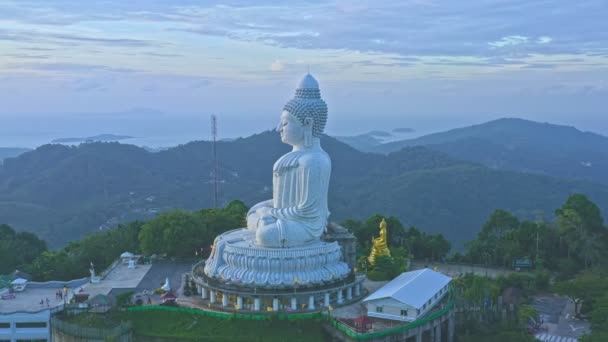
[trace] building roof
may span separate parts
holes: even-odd
[[[451,278],[441,273],[440,273],[427,268],[403,273],[363,300],[368,301],[385,298],[392,298],[398,301],[416,308],[420,308],[446,285],[451,281]]]
[[[12,285],[20,285],[25,284],[29,281],[27,279],[19,278],[16,279],[11,282]]]

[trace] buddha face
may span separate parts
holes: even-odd
[[[282,142],[294,146],[298,146],[303,145],[304,141],[304,137],[305,129],[301,122],[295,117],[287,111],[282,111],[281,117],[279,125],[278,130],[280,134]]]

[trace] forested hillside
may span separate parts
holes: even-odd
[[[434,150],[444,152],[452,158],[480,163],[494,169],[510,170],[548,175],[562,178],[588,180],[608,184],[608,137],[589,132],[583,132],[573,127],[542,123],[520,119],[506,118],[468,127],[460,128],[424,136],[419,138],[388,143],[370,147],[364,150],[381,153],[388,153],[412,146],[425,146]]]
[[[193,142],[158,153],[152,153],[134,146],[115,143],[89,143],[74,147],[47,145],[7,161],[0,168],[0,223],[6,223],[18,230],[32,231],[48,242],[51,249],[90,233],[139,218],[145,219],[172,208],[198,209],[212,206],[211,147],[210,142]],[[333,165],[329,205],[333,220],[362,219],[376,213],[395,216],[407,226],[411,225],[430,233],[443,233],[457,250],[464,241],[472,238],[486,218],[497,208],[504,208],[523,218],[534,218],[542,211],[550,218],[554,210],[572,193],[584,193],[601,208],[608,208],[608,187],[579,181],[566,181],[544,176],[493,170],[481,165],[454,160],[442,153],[423,147],[412,147],[387,155],[363,153],[329,137],[323,137],[323,145],[332,158]],[[266,132],[246,138],[218,143],[220,173],[219,198],[222,206],[234,199],[239,199],[249,205],[271,197],[272,162],[288,150],[275,132]]]

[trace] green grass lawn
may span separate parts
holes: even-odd
[[[128,312],[117,312],[105,315],[93,314],[83,314],[69,318],[70,322],[84,326],[101,328],[114,326],[121,321],[129,321],[133,323],[134,332],[136,336],[160,337],[183,341],[262,341],[266,342],[281,341],[297,342],[302,341],[323,341],[328,340],[328,335],[322,330],[322,322],[316,319],[291,321],[274,319],[261,321],[255,321],[231,319],[225,319],[180,312],[160,311],[152,311]]]
[[[327,338],[322,329],[320,321],[312,320],[284,321],[275,320],[261,321],[255,321],[217,318],[178,312],[154,311],[130,312],[121,313],[123,320],[133,321],[135,335],[183,338],[199,341],[287,341],[293,342],[300,341],[322,341]]]
[[[70,323],[75,324],[81,327],[91,328],[108,329],[114,328],[120,324],[120,321],[115,314],[111,314],[83,313],[85,314],[71,315],[60,315],[59,318],[63,321]]]

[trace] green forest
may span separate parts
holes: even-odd
[[[406,228],[396,217],[376,214],[363,221],[351,219],[340,222],[357,237],[359,260],[365,259],[370,251],[372,237],[377,236],[379,223],[385,217],[388,228],[388,241],[393,260],[389,266],[381,266],[384,276],[390,278],[406,270],[410,259],[431,261],[464,262],[500,267],[513,268],[513,260],[531,260],[530,270],[493,280],[487,278],[469,275],[456,279],[455,284],[461,298],[477,304],[489,293],[496,297],[506,287],[519,287],[527,296],[539,291],[556,292],[570,297],[576,304],[579,314],[592,322],[593,334],[585,337],[583,341],[604,341],[608,334],[608,231],[598,206],[583,195],[573,194],[555,211],[555,220],[547,221],[540,219],[533,221],[520,220],[507,210],[495,210],[479,230],[476,240],[468,241],[464,253],[452,253],[449,241],[440,234],[430,234],[411,226]],[[36,281],[68,280],[87,276],[90,261],[100,269],[107,268],[123,251],[176,258],[193,258],[208,255],[214,237],[222,232],[245,225],[244,218],[248,209],[242,201],[232,201],[223,208],[212,209],[167,211],[148,221],[136,221],[71,242],[61,249],[48,250],[45,242],[31,233],[16,232],[8,225],[0,225],[0,241],[1,271],[5,274],[17,269],[30,273]],[[486,331],[504,331],[505,339],[516,331],[524,342],[527,337],[521,334],[521,327],[497,326],[492,329],[470,322],[463,334],[463,341],[474,341]],[[367,270],[370,277],[375,269],[371,267]]]

